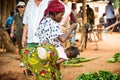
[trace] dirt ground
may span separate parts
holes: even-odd
[[[120,74],[120,63],[108,63],[105,61],[109,58],[113,57],[113,56],[116,52],[120,52],[120,33],[114,33],[110,34],[108,33],[103,33],[103,41],[101,41],[97,42],[98,48],[98,50],[95,50],[96,44],[95,42],[88,42],[87,47],[84,51],[80,53],[80,57],[85,57],[92,58],[99,57],[99,58],[88,62],[80,63],[81,65],[82,63],[82,67],[61,67],[62,75],[63,79],[61,80],[75,80],[77,76],[81,74],[82,73],[95,72],[101,70],[108,70],[114,73],[119,74]],[[27,77],[23,75],[23,68],[19,67],[19,60],[16,60],[16,57],[18,57],[18,54],[16,53],[11,53],[7,52],[3,53],[1,51],[0,56],[0,80],[35,80],[35,76],[31,76]],[[76,43],[79,48],[79,42],[76,42]]]

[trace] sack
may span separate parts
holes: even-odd
[[[40,74],[37,72],[34,71],[40,71],[43,66],[45,63],[46,62],[50,62],[50,64],[55,64],[57,60],[58,56],[58,53],[56,49],[53,45],[46,43],[44,44],[42,44],[37,46],[33,48],[27,48],[21,49],[21,57],[22,61],[26,67],[27,68],[31,70],[33,72],[37,74]]]
[[[30,58],[33,58],[35,60],[36,60],[35,63],[33,63],[34,61],[31,63],[34,64],[40,61],[39,60],[47,60],[47,59],[50,60],[51,54],[53,57],[54,53],[57,54],[57,51],[56,48],[52,45],[48,43],[45,43],[45,44],[38,45],[36,47],[33,48],[24,48],[24,49],[21,49],[21,55],[22,55],[22,59],[24,63],[24,59],[27,59],[28,58],[29,61]],[[53,55],[52,54],[53,54]]]

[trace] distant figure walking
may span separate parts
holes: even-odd
[[[72,3],[72,10],[70,16],[70,24],[76,23],[77,21],[77,16],[76,7],[76,3]],[[77,29],[75,29],[72,33],[72,37],[70,41],[71,45],[74,45],[75,43],[75,38]]]
[[[80,6],[80,9],[78,13],[78,18],[82,18],[83,17],[83,13],[82,6]]]
[[[22,47],[22,43],[21,45],[22,40],[23,26],[24,26],[22,22],[23,21],[23,17],[25,8],[25,3],[22,1],[20,1],[16,6],[18,10],[18,14],[17,12],[13,17],[13,23],[11,29],[11,35],[10,33],[11,38],[16,37],[17,42],[18,46],[19,52],[18,52],[21,59],[20,49],[21,51]],[[24,66],[23,65],[22,61],[20,59],[20,67]],[[16,32],[17,33],[14,33],[14,29]]]
[[[11,11],[9,16],[6,21],[6,25],[5,26],[6,30],[10,36],[11,31],[11,27],[13,22],[13,19],[14,11]]]
[[[13,24],[13,17],[15,13],[14,11],[11,11],[9,16],[6,21],[5,28],[9,35],[10,36],[12,24]],[[15,45],[16,39],[15,37],[12,37],[11,40],[14,45]]]
[[[105,12],[102,16],[101,18],[100,16],[99,23],[97,26],[97,35],[96,33],[98,40],[102,40],[102,29],[100,28],[105,27],[105,17],[104,19],[105,14]]]
[[[90,26],[88,30],[89,34],[88,32],[88,40],[91,41],[92,41],[91,36],[91,32],[93,28],[94,22],[94,12],[92,8],[87,4],[86,6],[87,8],[86,12],[87,10],[87,22],[89,25]]]
[[[114,19],[116,19],[115,16],[114,8],[112,4],[112,2],[109,2],[105,9],[106,16],[107,26],[105,27],[107,27],[115,23],[116,20]],[[108,32],[108,30],[105,31]]]
[[[83,12],[82,6],[80,6],[80,9],[78,13],[78,16],[79,28],[83,25],[82,24]]]

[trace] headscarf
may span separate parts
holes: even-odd
[[[63,4],[58,0],[51,0],[46,10],[45,11],[44,16],[45,16],[51,12],[58,12],[56,13],[60,12],[64,12],[65,10],[65,8]]]

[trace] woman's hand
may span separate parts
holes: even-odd
[[[56,64],[61,64],[61,63],[66,61],[66,59],[61,58],[57,60]]]

